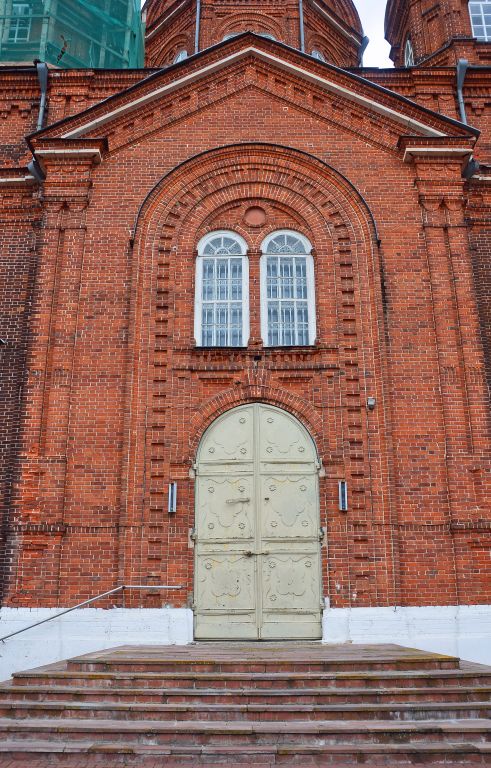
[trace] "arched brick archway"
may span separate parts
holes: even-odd
[[[317,442],[321,460],[329,467],[327,480],[321,482],[321,517],[325,522],[336,495],[338,477],[348,476],[359,506],[369,516],[374,509],[380,524],[372,545],[388,557],[382,578],[390,578],[392,542],[386,541],[384,523],[391,511],[387,501],[387,426],[384,408],[377,409],[369,425],[363,415],[367,386],[384,403],[384,323],[375,225],[366,204],[348,180],[316,158],[292,149],[256,143],[220,148],[190,159],[163,178],[143,201],[134,231],[132,285],[130,379],[126,412],[125,523],[130,529],[143,519],[153,519],[165,505],[164,490],[169,479],[180,480],[181,531],[191,528],[194,509],[194,489],[189,477],[200,435],[212,419],[232,406],[250,402],[268,402],[285,409],[304,422]],[[197,242],[204,234],[222,228],[236,230],[247,242],[251,268],[251,285],[257,284],[260,243],[269,232],[289,226],[306,235],[313,244],[317,283],[317,343],[310,349],[275,350],[263,348],[258,329],[257,308],[251,307],[251,338],[247,350],[196,349],[193,335],[194,262]],[[172,570],[192,584],[192,566],[185,537],[171,543],[182,555],[173,555]],[[248,207],[261,205],[266,214],[261,228],[247,225],[245,214]],[[331,546],[346,546],[332,539]],[[326,575],[325,594],[330,593]]]
[[[199,412],[194,415],[190,423],[190,453],[194,456],[204,433],[213,422],[221,415],[229,410],[244,404],[258,402],[272,405],[288,412],[302,422],[311,435],[321,455],[325,455],[329,448],[325,444],[325,436],[319,428],[317,411],[308,401],[286,392],[279,392],[270,385],[257,383],[251,383],[224,392],[204,402]]]

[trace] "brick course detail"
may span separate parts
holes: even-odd
[[[397,65],[406,29],[412,29],[417,55],[430,57],[419,68],[378,71],[357,69],[362,30],[352,3],[319,3],[320,15],[309,2],[305,18],[308,49],[324,47],[328,65],[299,52],[298,3],[203,2],[201,53],[170,67],[181,46],[194,53],[194,5],[149,1],[147,11],[147,71],[51,71],[47,127],[35,134],[39,94],[33,68],[0,69],[2,159],[0,261],[1,444],[2,584],[5,605],[16,607],[69,605],[121,584],[186,584],[184,596],[154,592],[127,598],[149,607],[193,604],[194,462],[201,435],[219,414],[248,402],[267,402],[293,413],[313,435],[322,463],[320,486],[321,525],[326,529],[322,588],[332,607],[491,603],[490,429],[489,386],[491,379],[491,268],[490,69],[470,70],[465,88],[470,127],[458,122],[454,61],[433,56],[442,40],[425,37],[399,0],[389,3],[389,33]],[[246,240],[250,267],[250,340],[245,350],[196,348],[193,329],[196,246],[202,235],[220,229],[234,230]],[[313,347],[265,348],[260,337],[259,248],[267,234],[289,228],[306,235],[314,246],[317,338]],[[167,484],[179,483],[178,514],[167,515]],[[338,483],[348,480],[349,513],[338,511]],[[39,184],[26,168],[34,152],[46,179]],[[470,180],[462,174],[473,152],[482,165]],[[482,63],[482,44],[467,41],[467,56]],[[263,209],[258,221],[245,215],[249,208]],[[224,35],[245,32],[221,44]]]

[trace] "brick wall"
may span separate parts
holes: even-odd
[[[214,418],[235,405],[253,401],[270,402],[295,414],[313,434],[325,469],[320,488],[321,523],[327,530],[328,550],[324,549],[324,591],[333,606],[422,605],[489,602],[489,412],[484,349],[489,357],[488,182],[463,182],[460,165],[451,156],[403,163],[396,126],[380,116],[306,87],[304,82],[249,58],[196,85],[188,86],[103,128],[102,163],[79,156],[45,158],[47,178],[41,189],[15,185],[9,194],[2,237],[5,278],[2,298],[7,334],[16,340],[17,357],[8,370],[3,400],[9,429],[3,448],[7,491],[15,478],[15,496],[6,498],[10,556],[7,603],[14,606],[70,604],[121,583],[184,583],[189,602],[193,591],[193,551],[188,537],[194,523],[194,482],[190,474],[201,435]],[[314,245],[318,339],[314,348],[288,350],[265,349],[261,342],[258,292],[260,243],[267,233],[285,227],[305,233]],[[193,337],[195,246],[204,233],[223,228],[236,230],[248,243],[251,274],[251,338],[247,350],[197,350]],[[51,78],[50,121],[74,114],[142,77],[140,73],[57,73]],[[430,71],[378,75],[379,82],[455,117],[454,81],[450,72]],[[179,514],[167,516],[166,487],[170,480],[179,482]],[[349,480],[350,513],[337,510],[337,480]],[[264,209],[265,224],[251,227],[245,214],[250,206]],[[143,595],[145,606],[176,602],[175,595]],[[487,107],[472,100],[472,112],[487,132]],[[374,412],[366,410],[368,396],[377,398]]]

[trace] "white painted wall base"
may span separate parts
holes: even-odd
[[[0,680],[5,680],[14,672],[52,663],[78,655],[121,645],[184,645],[193,641],[193,612],[189,609],[100,609],[87,608],[80,609],[11,639],[0,645]],[[468,660],[491,665],[491,605],[477,606],[327,609],[323,613],[323,643],[390,643],[457,656]],[[61,609],[36,608],[32,609],[1,608],[0,613],[0,637],[56,613]]]
[[[134,645],[169,644],[184,645],[193,641],[193,612],[189,609],[104,609],[87,608],[80,609],[10,639],[0,645],[0,680],[7,680],[12,673],[51,663],[78,655],[122,645]],[[0,611],[0,636],[6,635],[64,609],[37,608],[33,609],[19,609],[3,607]]]
[[[387,608],[383,607],[342,609],[328,608],[323,612],[323,643],[389,643],[457,656],[463,659],[491,665],[491,605],[470,605],[472,606],[418,607]]]

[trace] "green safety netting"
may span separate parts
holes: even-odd
[[[36,58],[62,68],[138,68],[144,65],[144,37],[141,13],[140,0],[0,0],[0,63],[32,63]]]

